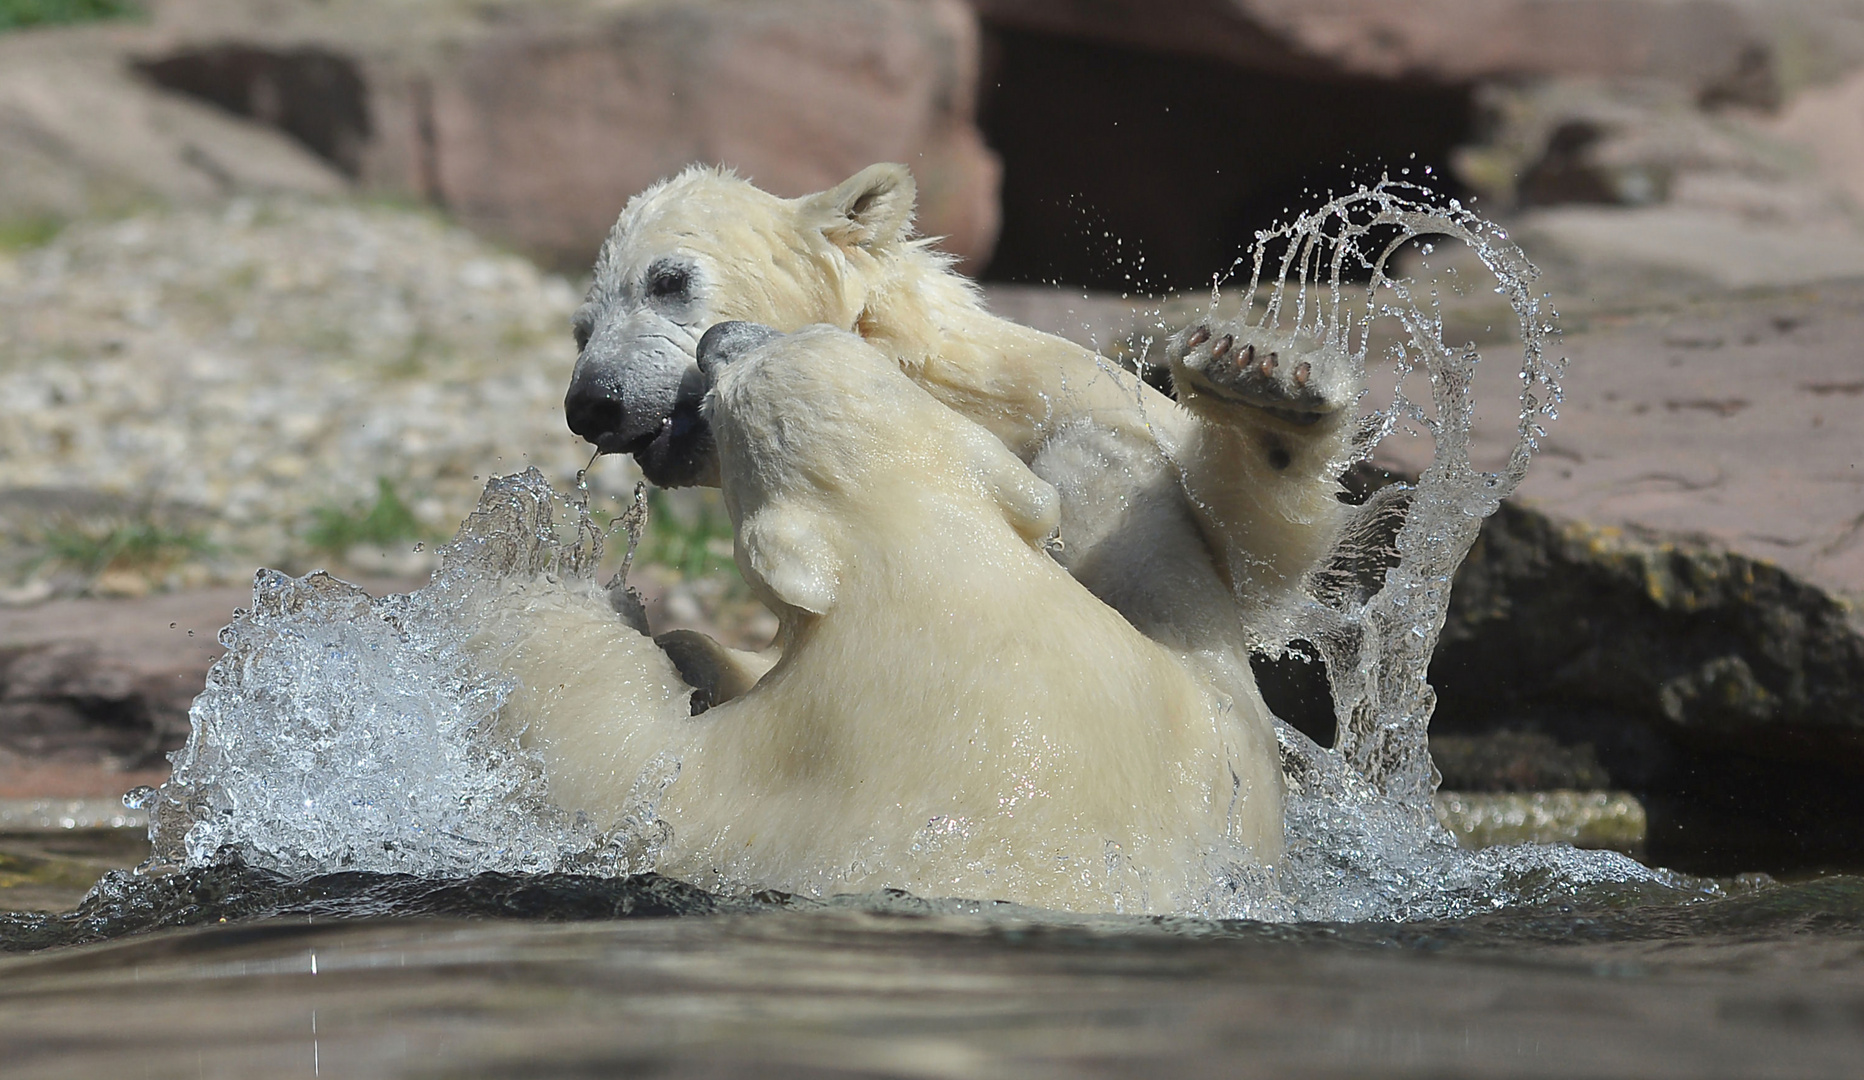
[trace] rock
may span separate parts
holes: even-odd
[[[1758,220],[1804,224],[1812,218],[1845,212],[1836,188],[1819,176],[1807,155],[1777,135],[1776,126],[1751,110],[1705,109],[1689,87],[1655,80],[1615,81],[1568,77],[1483,85],[1476,94],[1482,139],[1456,151],[1456,173],[1496,210],[1575,203],[1645,205],[1663,202],[1742,214]]]
[[[1794,100],[1773,125],[1776,134],[1805,146],[1814,155],[1825,178],[1849,196],[1855,208],[1864,209],[1864,71],[1857,71],[1834,84],[1807,91]]]
[[[1443,673],[1440,697],[1447,711],[1536,712],[1555,705],[1577,712],[1608,711],[1656,728],[1682,743],[1713,749],[1739,743],[1742,753],[1864,775],[1864,642],[1834,600],[1774,566],[1709,544],[1637,530],[1607,530],[1556,521],[1523,507],[1508,506],[1487,526],[1459,577],[1433,671]],[[1604,765],[1622,784],[1625,774],[1614,770],[1614,750],[1601,750]]]
[[[189,732],[188,711],[212,663],[222,654],[217,634],[252,597],[248,588],[214,588],[133,598],[56,600],[29,608],[0,608],[0,834],[27,828],[18,818],[32,807],[4,800],[112,799],[135,785],[160,783],[167,775],[166,753],[179,747]],[[374,594],[408,590],[419,582],[364,577],[360,582]]]
[[[1465,848],[1480,848],[1503,844],[1538,843],[1567,843],[1582,848],[1614,850],[1635,856],[1643,856],[1648,829],[1645,810],[1636,797],[1623,792],[1555,790],[1500,794],[1439,791],[1432,800],[1437,816]]]
[[[1864,379],[1857,362],[1856,343],[1864,332],[1864,283],[1852,281],[1738,297],[1706,295],[1638,316],[1602,318],[1566,336],[1566,398],[1544,457],[1518,491],[1518,497],[1549,515],[1605,528],[1632,527],[1696,537],[1748,559],[1768,563],[1853,607],[1864,598]],[[1512,426],[1511,410],[1498,409],[1478,419],[1477,445],[1496,455]],[[1491,393],[1511,381],[1508,373],[1493,369],[1480,376]],[[1746,252],[1735,246],[1725,256],[1738,261]]]
[[[1679,287],[1695,283],[1730,289],[1808,285],[1864,275],[1864,235],[1841,213],[1833,213],[1822,226],[1810,221],[1785,225],[1759,223],[1736,216],[1683,207],[1660,206],[1636,208],[1562,207],[1526,214],[1518,231],[1543,257],[1569,263],[1568,277],[1588,277],[1605,289],[1633,274],[1646,279],[1666,280]]]
[[[1864,839],[1853,826],[1864,810],[1864,641],[1834,598],[1771,564],[1698,540],[1634,529],[1602,529],[1557,521],[1526,507],[1510,505],[1489,522],[1456,580],[1449,620],[1430,669],[1438,700],[1432,747],[1449,737],[1535,737],[1594,755],[1610,786],[1639,792],[1651,816],[1649,855],[1663,864],[1704,872],[1846,864],[1864,857]]]
[[[1456,581],[1451,612],[1431,670],[1440,699],[1432,734],[1486,736],[1498,731],[1540,734],[1570,748],[1590,743],[1613,788],[1637,792],[1650,814],[1649,856],[1662,864],[1708,872],[1843,865],[1864,857],[1864,673],[1858,602],[1864,591],[1864,392],[1854,347],[1864,329],[1864,285],[1852,280],[1730,295],[1697,278],[1659,287],[1602,258],[1597,276],[1555,265],[1555,298],[1583,289],[1560,346],[1569,359],[1560,415],[1513,503],[1488,523]],[[1516,428],[1512,363],[1478,369],[1477,461],[1498,463]],[[1395,439],[1380,448],[1406,471],[1423,466]],[[1488,316],[1451,327],[1480,338]]]
[[[187,710],[220,650],[216,632],[251,595],[247,590],[221,589],[128,600],[63,600],[28,609],[0,609],[0,748],[36,763],[102,766],[115,771],[165,769],[163,754],[180,746],[189,729]],[[45,791],[39,794],[95,794]],[[11,786],[24,786],[16,776]]]
[[[1086,4],[1063,0],[973,0],[981,15],[992,24],[1102,40],[1161,51],[1206,55],[1281,74],[1423,79],[1448,83],[1553,75],[1632,76],[1656,77],[1704,89],[1740,80],[1767,51],[1768,42],[1738,5],[1720,0],[1506,0],[1176,0],[1164,4],[1132,0]]]
[[[987,259],[996,235],[997,163],[972,125],[979,48],[974,18],[959,0],[784,0],[750,5],[714,0],[398,6],[390,17],[364,0],[329,3],[164,3],[138,56],[142,70],[163,83],[281,126],[374,190],[425,197],[473,228],[562,267],[586,270],[618,211],[632,193],[696,160],[729,165],[779,195],[821,190],[878,159],[911,165],[920,186],[920,228],[973,267]]]
[[[1843,150],[1850,126],[1864,149],[1864,98],[1849,114],[1820,102],[1796,101],[1789,112],[1792,127],[1744,111],[1704,110],[1689,88],[1660,82],[1610,83],[1593,80],[1553,79],[1528,84],[1483,86],[1475,96],[1484,115],[1482,141],[1459,147],[1453,156],[1455,174],[1479,194],[1491,212],[1518,210],[1516,234],[1537,259],[1571,264],[1561,282],[1614,290],[1630,276],[1669,281],[1669,289],[1778,287],[1864,275],[1864,231]],[[1796,139],[1821,146],[1825,167]]]
[[[140,39],[137,29],[106,25],[75,30],[16,31],[0,35],[0,223],[72,219],[95,213],[115,213],[153,201],[189,205],[214,203],[230,195],[283,192],[328,197],[346,189],[344,178],[324,161],[276,131],[180,95],[167,93],[137,77],[122,61],[122,53]]]

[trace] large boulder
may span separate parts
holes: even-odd
[[[822,189],[875,160],[910,164],[920,184],[920,227],[974,268],[987,259],[996,235],[998,165],[972,124],[979,49],[975,19],[960,0],[778,0],[750,5],[719,0],[473,4],[441,2],[383,8],[365,0],[271,3],[173,0],[158,5],[137,64],[152,79],[289,131],[369,189],[426,198],[470,226],[557,266],[585,268],[629,195],[696,160],[728,165],[775,193],[797,195]]]
[[[0,34],[0,222],[12,222],[12,228],[122,210],[153,201],[184,205],[213,203],[230,195],[285,192],[322,196],[341,193],[347,185],[338,171],[307,148],[260,123],[236,117],[203,102],[160,90],[137,76],[122,60],[144,37],[136,27],[104,26],[71,31],[41,30]]]

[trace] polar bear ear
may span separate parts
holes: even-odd
[[[827,237],[838,245],[871,248],[883,247],[903,240],[909,234],[916,205],[916,185],[908,169],[900,164],[882,163],[867,167],[832,189],[807,197],[806,208]]]
[[[838,591],[841,563],[831,536],[826,534],[830,524],[825,516],[794,507],[765,506],[741,521],[737,541],[752,573],[784,604],[819,615],[824,614],[834,605]]]

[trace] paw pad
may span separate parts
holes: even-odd
[[[1285,422],[1300,425],[1312,424],[1347,406],[1356,380],[1351,360],[1338,346],[1307,335],[1244,325],[1226,329],[1204,323],[1182,330],[1168,346],[1174,380],[1181,397],[1203,396],[1259,409]]]

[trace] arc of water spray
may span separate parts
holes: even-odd
[[[1399,382],[1390,405],[1363,415],[1344,466],[1364,459],[1403,422],[1413,422],[1433,439],[1434,456],[1416,484],[1388,487],[1359,507],[1335,556],[1350,561],[1368,553],[1350,549],[1377,517],[1403,516],[1391,545],[1397,557],[1376,592],[1362,600],[1313,579],[1288,609],[1270,615],[1270,632],[1278,644],[1304,638],[1313,643],[1327,667],[1336,713],[1335,755],[1363,785],[1408,809],[1423,826],[1437,828],[1428,800],[1436,781],[1425,738],[1436,695],[1427,682],[1427,667],[1447,613],[1451,579],[1487,518],[1521,481],[1558,406],[1564,360],[1546,350],[1556,331],[1551,310],[1532,286],[1540,273],[1502,230],[1451,200],[1447,209],[1433,206],[1426,190],[1387,178],[1256,236],[1251,276],[1242,300],[1245,317],[1263,300],[1263,314],[1252,326],[1279,331],[1292,298],[1292,331],[1313,335],[1349,356],[1362,386],[1379,319],[1396,320],[1403,333],[1386,345]],[[1411,281],[1387,272],[1395,255],[1408,244],[1439,235],[1464,243],[1478,257],[1517,316],[1522,353],[1520,407],[1516,440],[1502,469],[1485,473],[1471,464],[1472,377],[1479,355],[1474,344],[1455,349],[1444,343],[1441,301],[1433,287],[1428,304],[1420,304]],[[1283,749],[1317,781],[1323,751],[1292,730],[1282,734],[1307,744]],[[1432,385],[1429,409],[1404,397],[1403,379],[1421,366]],[[1345,280],[1350,270],[1369,274],[1361,292]],[[1272,249],[1285,243],[1270,279],[1263,279]]]

